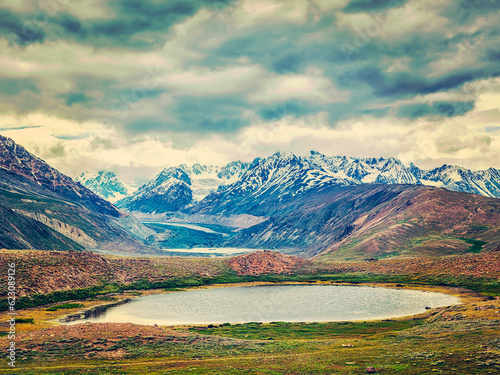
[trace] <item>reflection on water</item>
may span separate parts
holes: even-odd
[[[69,315],[64,318],[58,320],[60,321],[58,322],[65,323],[81,320],[85,320],[98,317],[104,313],[111,308],[119,306],[132,301],[132,299],[128,298],[127,299],[121,300],[114,303],[103,305],[97,306],[87,310],[85,310],[79,313]]]
[[[168,325],[185,324],[207,324],[284,321],[295,322],[340,321],[383,319],[412,315],[425,312],[428,307],[432,308],[451,305],[459,303],[459,298],[446,294],[414,290],[359,286],[317,285],[264,285],[260,286],[231,287],[193,290],[166,294],[142,296],[134,299],[131,303],[107,309],[100,315],[86,319],[93,322],[107,322]]]

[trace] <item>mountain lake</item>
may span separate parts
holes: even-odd
[[[265,285],[196,289],[134,298],[131,302],[110,308],[99,314],[83,321],[98,322],[132,323],[150,325],[179,325],[257,322],[272,322],[276,321],[299,322],[348,321],[386,319],[419,314],[430,308],[460,304],[460,298],[451,295],[426,291],[363,286],[317,285],[295,285]],[[81,320],[67,322],[73,324],[83,322]]]

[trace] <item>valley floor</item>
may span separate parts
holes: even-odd
[[[461,279],[458,274],[452,280],[443,268],[434,272],[427,268],[426,275],[408,272],[408,266],[420,269],[423,265],[438,264],[435,259],[408,261],[341,263],[328,265],[329,272],[292,275],[288,279],[304,277],[308,283],[335,283],[343,281],[367,282],[371,280],[381,286],[427,289],[455,294],[461,296],[463,304],[430,310],[418,316],[378,321],[316,323],[224,324],[213,326],[154,327],[131,324],[87,323],[65,326],[53,322],[57,318],[87,308],[139,294],[166,292],[162,290],[122,290],[108,295],[100,293],[87,298],[71,301],[74,305],[61,301],[42,306],[19,308],[16,329],[16,368],[9,369],[5,357],[0,365],[0,373],[23,374],[238,374],[362,374],[371,366],[380,374],[494,374],[500,372],[500,301],[498,297],[498,277],[493,257],[497,254],[485,254],[484,259],[477,255],[468,258],[471,272]],[[212,267],[222,273],[227,272],[227,268],[214,260]],[[449,261],[459,267],[467,265],[459,257]],[[5,334],[0,337],[0,345],[4,348],[9,346]],[[482,293],[460,288],[460,281]],[[455,287],[430,285],[447,282]],[[46,310],[53,305],[63,308],[54,311]],[[179,259],[177,267],[184,262],[192,262]],[[343,272],[331,272],[335,269],[344,269]],[[480,263],[486,271],[479,272]],[[304,269],[312,270],[310,264]]]

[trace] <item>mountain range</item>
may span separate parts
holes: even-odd
[[[307,157],[300,157],[290,153],[278,152],[268,158],[256,160],[238,181],[209,195],[198,204],[191,208],[190,213],[215,214],[236,214],[243,213],[258,215],[267,212],[275,205],[279,205],[293,197],[328,186],[337,187],[371,184],[386,184],[429,185],[455,191],[479,194],[490,197],[500,197],[500,174],[498,170],[491,168],[486,171],[473,172],[464,168],[446,165],[427,171],[421,170],[412,164],[408,167],[395,158],[374,158],[332,157],[313,152]]]
[[[427,170],[420,169],[412,163],[405,165],[395,158],[361,158],[342,156],[327,156],[311,150],[310,156],[302,157],[290,153],[278,152],[266,158],[257,158],[250,164],[237,161],[221,166],[195,164],[191,166],[184,164],[163,169],[158,175],[135,191],[126,196],[131,190],[119,181],[114,173],[108,172],[100,172],[91,178],[82,175],[76,179],[102,197],[116,203],[117,206],[131,212],[162,214],[176,212],[202,212],[215,203],[218,207],[229,198],[244,197],[255,206],[259,206],[259,200],[265,196],[274,196],[283,199],[326,185],[347,186],[371,183],[378,184],[405,184],[441,187],[453,191],[464,192],[500,198],[500,170],[492,168],[482,171],[473,171],[456,165],[447,165]],[[237,210],[242,212],[250,209],[243,199]],[[219,207],[220,214],[225,210]],[[226,206],[234,205],[227,202]]]
[[[426,186],[400,162],[394,159],[361,159],[342,157],[329,157],[316,153],[307,158],[302,158],[289,153],[277,153],[268,158],[257,160],[237,182],[209,195],[190,209],[186,221],[204,222],[204,218],[227,217],[244,214],[260,218],[260,223],[241,230],[227,242],[226,246],[279,249],[304,256],[321,256],[327,259],[357,259],[401,256],[450,254],[470,251],[493,250],[500,246],[500,200],[475,194],[456,192],[434,186]],[[476,174],[458,173],[464,169],[450,167],[421,174],[436,179],[436,175],[447,176],[446,183],[455,188],[469,186],[463,177],[474,176],[475,186],[494,187],[495,180],[480,184]],[[499,173],[490,173],[496,179]]]
[[[406,166],[396,159],[332,157],[313,152],[305,158],[289,153],[278,152],[268,157],[255,159],[251,164],[235,162],[222,166],[184,165],[164,169],[153,179],[116,204],[130,211],[160,214],[170,213],[171,221],[222,225],[234,230],[225,229],[218,242],[220,246],[275,249],[308,257],[318,257],[326,260],[371,259],[399,256],[439,255],[499,250],[500,246],[500,199],[486,196],[499,196],[499,174],[497,169],[475,172],[454,166],[445,166],[428,171],[421,170],[414,165]],[[92,249],[126,253],[157,252],[155,236],[166,238],[175,232],[160,233],[144,226],[131,214],[126,213],[30,153],[10,139],[0,136],[0,247],[25,249],[70,250]],[[113,173],[100,173],[90,178],[82,177],[81,181],[115,197],[113,190],[125,189]]]

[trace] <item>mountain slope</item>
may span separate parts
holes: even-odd
[[[84,247],[36,220],[25,216],[5,207],[1,203],[0,206],[0,239],[0,248],[13,249],[28,249],[59,250],[82,250]]]
[[[140,230],[131,231],[127,229],[139,225],[134,218],[121,212],[111,204],[48,165],[42,160],[29,153],[21,146],[16,144],[10,139],[0,136],[0,203],[4,218],[0,223],[0,241],[5,248],[21,248],[49,250],[58,249],[62,250],[103,249],[123,251],[141,251],[145,249],[141,238],[151,232],[146,230],[141,235]]]
[[[132,195],[117,202],[117,205],[130,211],[137,211],[147,213],[162,213],[170,211],[176,211],[191,203],[193,199],[193,195],[190,187],[191,181],[188,175],[180,168],[166,168],[159,173],[156,177],[147,183],[139,187],[137,191]]]
[[[111,204],[98,196],[80,184],[75,182],[69,177],[61,173],[47,164],[42,160],[26,151],[22,146],[18,145],[12,140],[6,137],[0,136],[0,167],[6,169],[23,176],[37,184],[46,188],[65,198],[77,201],[92,211],[116,217],[120,217],[121,213]]]
[[[271,211],[268,220],[242,231],[227,244],[231,246],[284,249],[306,256],[312,256],[323,252],[322,259],[362,259],[374,257],[436,255],[463,253],[472,249],[486,251],[500,247],[500,200],[419,185],[398,185],[364,184],[344,187],[325,187],[318,190],[312,190],[286,203],[278,210]]]
[[[420,189],[418,194],[401,194],[385,206],[360,216],[353,224],[354,228],[349,236],[327,248],[322,255],[321,259],[359,259],[365,257],[407,256],[422,255],[445,255],[469,252],[491,251],[500,247],[500,200],[477,195],[426,187],[425,189]]]

